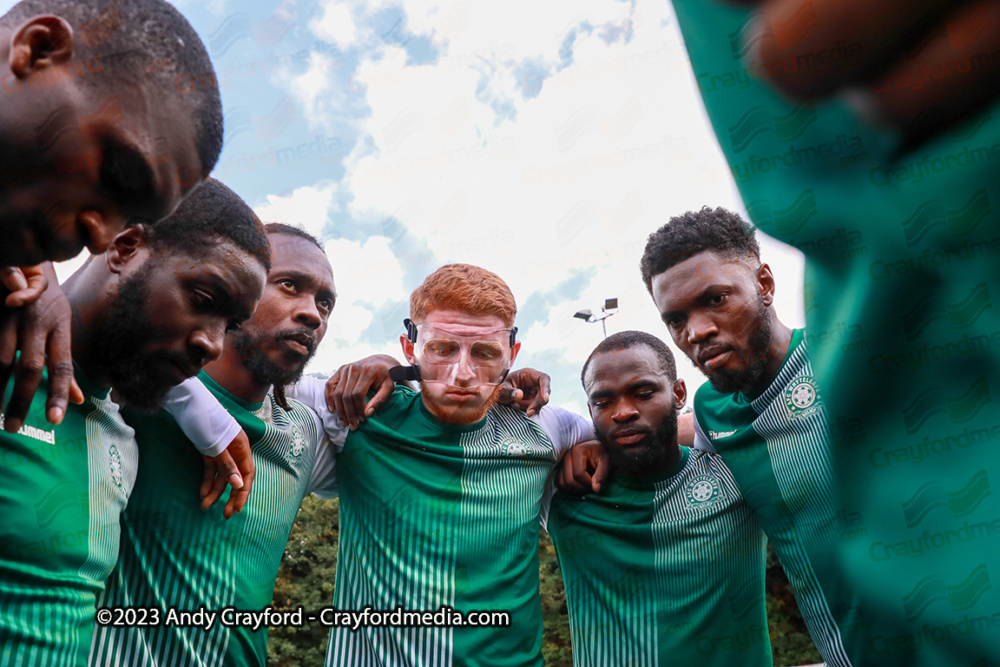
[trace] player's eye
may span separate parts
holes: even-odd
[[[724,294],[718,294],[712,296],[708,298],[708,304],[715,306],[723,304],[726,300],[727,296]]]
[[[318,301],[321,308],[327,312],[333,311],[334,304],[333,300],[325,298]]]
[[[294,281],[286,278],[287,279],[280,279],[278,282],[279,285],[286,289],[293,291],[296,289],[296,285]]]
[[[503,356],[503,350],[499,345],[489,344],[475,344],[471,350],[473,358],[479,361],[487,363],[494,363],[500,361]]]
[[[211,310],[215,304],[215,298],[209,293],[203,290],[195,289],[191,291],[192,301],[196,308],[203,311]]]
[[[431,361],[442,361],[454,358],[459,352],[459,345],[453,341],[441,340],[432,340],[425,344],[424,348],[425,354]]]

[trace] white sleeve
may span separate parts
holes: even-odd
[[[299,401],[314,411],[319,418],[323,430],[337,451],[342,450],[350,427],[341,423],[336,414],[331,412],[327,407],[325,392],[326,380],[310,376],[304,376],[297,383],[286,388],[286,396]]]
[[[540,426],[554,445],[554,451],[557,461],[571,447],[577,444],[595,439],[590,421],[565,409],[546,405],[534,416],[529,418]]]
[[[547,525],[553,496],[556,492],[555,485],[555,475],[556,469],[554,469],[547,480],[540,506],[539,520],[542,527],[548,534],[548,529]]]
[[[213,457],[222,453],[242,429],[238,423],[203,384],[198,378],[192,377],[171,389],[164,405],[164,409],[171,414],[185,435],[203,455]]]
[[[711,441],[704,432],[701,426],[696,413],[693,413],[694,419],[693,418],[695,432],[694,445],[694,449],[707,451],[710,452],[716,452],[715,448]]]
[[[328,437],[324,436],[320,441],[307,486],[307,493],[311,493],[322,499],[330,499],[338,496],[338,483],[336,473],[336,448]]]

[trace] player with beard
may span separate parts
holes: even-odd
[[[7,429],[15,432],[22,423],[48,359],[48,418],[53,425],[61,422],[72,384],[68,307],[61,293],[45,294],[45,287],[56,279],[50,264],[28,267],[48,260],[70,259],[85,247],[99,254],[128,221],[152,224],[169,214],[181,199],[210,173],[222,148],[222,105],[211,61],[196,32],[182,15],[165,0],[86,2],[75,0],[21,0],[0,17],[0,219],[0,400],[11,376],[16,384],[6,407]],[[45,301],[42,308],[28,312],[23,306],[39,298]],[[201,85],[188,85],[196,76]]]
[[[790,583],[811,637],[829,666],[848,665],[843,638],[857,623],[854,591],[841,584],[834,561],[835,547],[850,518],[836,509],[833,494],[827,414],[815,382],[803,331],[790,329],[779,320],[773,305],[775,283],[769,267],[761,262],[753,228],[729,210],[704,208],[672,219],[649,237],[641,263],[642,277],[675,343],[710,380],[698,389],[694,402],[695,448],[720,453],[751,509],[772,543]]]
[[[125,412],[142,450],[132,497],[122,519],[121,554],[114,580],[97,604],[110,609],[136,605],[155,608],[160,621],[146,627],[99,627],[94,634],[90,665],[264,665],[268,628],[228,627],[216,616],[209,628],[170,624],[166,617],[168,610],[218,612],[227,607],[259,611],[271,603],[280,561],[299,506],[308,492],[325,498],[335,494],[334,447],[329,447],[319,415],[300,401],[284,396],[284,386],[297,380],[325,333],[336,298],[331,267],[319,243],[307,233],[288,225],[266,225],[273,261],[261,299],[249,322],[227,336],[221,357],[203,369],[199,380],[248,435],[255,469],[254,490],[242,511],[226,521],[229,511],[219,506],[202,511],[189,502],[202,485],[202,460],[177,423],[192,416]],[[196,398],[190,404],[195,413],[212,412],[206,401]]]
[[[384,623],[332,628],[326,665],[420,664],[541,665],[542,627],[538,573],[538,517],[546,480],[563,450],[591,438],[588,421],[561,409],[545,406],[530,418],[516,408],[496,404],[503,381],[520,348],[514,325],[516,305],[508,285],[494,273],[467,264],[451,264],[434,271],[411,295],[407,332],[400,338],[411,378],[420,380],[420,393],[398,386],[384,404],[355,429],[336,441],[340,502],[339,554],[334,605],[337,609],[428,612],[403,626]],[[448,615],[436,626],[425,619],[445,608],[453,610],[465,624]]]
[[[248,318],[261,291],[269,262],[268,247],[257,217],[233,192],[213,181],[186,200],[172,216],[155,227],[136,225],[115,236],[106,255],[93,258],[68,280],[64,287],[72,307],[76,377],[86,397],[84,404],[71,406],[60,426],[45,423],[45,394],[35,397],[25,423],[16,433],[0,433],[0,450],[5,470],[0,480],[0,605],[0,664],[77,666],[85,663],[95,620],[95,602],[118,557],[120,515],[132,491],[139,454],[132,429],[126,425],[113,398],[140,409],[156,409],[169,389],[220,354],[225,331]],[[182,501],[193,508],[198,506],[193,497]]]
[[[764,596],[765,553],[763,534],[718,454],[678,446],[677,413],[687,399],[684,381],[677,379],[673,357],[664,342],[644,332],[627,331],[609,336],[590,354],[581,374],[596,435],[614,464],[603,494],[554,494],[548,507],[546,527],[555,545],[566,590],[575,665],[645,665],[652,667],[680,664],[707,667],[772,665]]]

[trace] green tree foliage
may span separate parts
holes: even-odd
[[[290,535],[277,579],[272,605],[278,610],[292,610],[302,606],[309,612],[331,605],[333,598],[338,544],[339,500],[325,501],[309,496],[303,502]],[[308,623],[302,628],[271,628],[268,645],[268,664],[283,667],[297,667],[323,664],[330,630],[317,623]]]
[[[303,503],[290,536],[277,580],[273,604],[277,610],[292,610],[300,606],[311,612],[332,603],[336,568],[339,507],[338,501],[322,501],[309,496]],[[776,667],[822,662],[807,633],[784,575],[769,547],[767,579],[767,606],[770,635]],[[554,549],[547,534],[542,531],[539,549],[541,598],[544,623],[543,656],[547,667],[572,667],[572,649],[564,587]],[[308,624],[303,628],[273,628],[269,637],[268,664],[283,667],[323,665],[329,631],[318,624]]]

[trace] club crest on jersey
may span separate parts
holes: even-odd
[[[819,410],[821,403],[815,380],[810,376],[801,376],[792,381],[785,391],[785,404],[792,418],[798,418],[813,414]]]
[[[713,506],[720,494],[721,490],[718,482],[712,475],[704,474],[696,477],[689,482],[685,489],[685,496],[688,508],[697,510],[706,509]]]
[[[121,488],[123,475],[122,470],[122,460],[119,451],[115,445],[111,445],[109,449],[109,466],[112,479],[117,486]]]
[[[303,452],[305,447],[305,439],[297,427],[291,426],[291,432],[292,436],[289,453],[292,458],[299,458]]]
[[[511,437],[507,437],[502,440],[500,444],[501,453],[507,456],[514,457],[523,457],[527,452],[527,447],[522,443]]]

